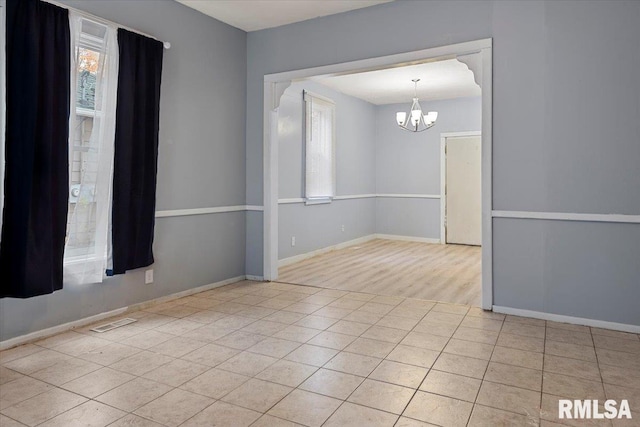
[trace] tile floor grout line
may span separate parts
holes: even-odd
[[[604,379],[602,375],[602,371],[600,367],[599,359],[597,351],[595,349],[595,339],[593,335],[593,328],[589,328],[591,338],[594,345],[594,351],[596,359],[596,364],[600,378],[600,380],[605,397],[606,398],[610,397],[608,395],[607,389],[605,385]]]
[[[481,388],[486,376],[486,372],[488,371],[490,363],[496,348],[500,333],[501,333],[505,323],[506,316],[502,318],[499,331],[498,331],[498,336],[496,342],[493,346],[491,353],[487,362],[487,365],[480,380],[480,386],[474,397],[474,401],[472,405],[471,411],[467,420],[466,426],[468,426],[471,421],[472,416],[474,411],[477,404],[477,399],[480,393]]]
[[[222,396],[220,398],[214,399],[213,403],[204,408],[180,424],[182,424],[193,418],[215,403],[218,402],[229,403],[222,400],[222,399],[245,384],[252,379],[255,379],[260,380],[262,379],[257,379],[256,376],[270,367],[277,362],[275,362],[270,365],[256,374],[256,375],[251,376],[248,380],[239,385],[235,388],[226,393]],[[292,391],[296,389],[297,388],[292,388],[288,393],[270,407],[267,411],[263,412],[253,410],[253,411],[262,413],[261,414],[259,418],[254,421],[254,423],[265,414],[278,403],[291,393]],[[226,361],[236,356],[231,356],[231,357],[227,359],[212,367],[206,371],[204,372],[207,372],[213,369],[219,369],[224,371],[227,372],[236,373],[232,371],[227,371],[222,368],[218,367]],[[249,349],[241,350],[225,346],[226,348],[230,348],[234,350],[239,350],[241,355],[242,351],[246,351]],[[183,385],[190,381],[191,380],[189,380],[179,386],[174,388],[174,389],[178,389]],[[258,319],[254,322],[250,323],[250,324],[245,326],[245,327],[256,322],[262,319]],[[222,338],[230,334],[228,334],[221,337],[216,340],[216,341]],[[271,382],[269,383],[281,385],[283,384],[273,383],[275,382]],[[233,405],[237,406],[242,408],[242,406],[237,405]],[[284,360],[283,358],[279,358],[279,360]],[[217,344],[218,345],[224,346],[225,345]],[[270,381],[262,380],[263,381],[269,382]],[[204,397],[209,397],[210,399],[209,395]],[[229,316],[233,315],[234,314],[230,314]],[[258,353],[254,353],[252,354],[256,354]],[[199,393],[195,393],[193,394],[197,394]],[[250,408],[246,408],[244,409],[248,409]],[[293,352],[294,350],[290,351]],[[144,406],[143,404],[141,407]],[[265,339],[267,338],[266,336]],[[195,351],[198,349],[194,350]],[[288,352],[287,355],[289,354]]]
[[[303,390],[299,387],[312,376],[316,374],[321,369],[333,371],[333,369],[324,367],[328,364],[338,355],[342,353],[355,354],[365,357],[372,357],[380,360],[378,362],[365,377],[359,377],[363,379],[358,386],[344,399],[338,398],[340,405],[325,419],[325,423],[349,400],[356,390],[360,388],[365,381],[369,380],[374,381],[374,380],[371,376],[376,369],[385,361],[392,361],[386,358],[400,346],[406,346],[415,349],[424,349],[421,347],[414,346],[410,344],[403,343],[407,336],[413,332],[418,333],[415,329],[430,313],[452,314],[461,316],[461,320],[456,325],[453,332],[444,337],[439,338],[446,338],[446,342],[439,351],[438,350],[434,361],[429,368],[425,368],[419,365],[415,365],[411,363],[397,362],[408,366],[420,367],[421,368],[426,369],[425,375],[414,390],[413,387],[409,387],[384,380],[375,380],[383,383],[401,387],[405,387],[409,389],[413,389],[413,393],[404,406],[404,408],[400,414],[395,414],[368,404],[349,402],[355,405],[374,410],[381,411],[385,413],[392,414],[397,417],[396,422],[397,424],[409,405],[413,400],[420,388],[424,383],[429,374],[434,371],[439,372],[438,370],[433,368],[439,359],[445,354],[457,355],[446,350],[447,346],[455,340],[459,340],[468,343],[476,343],[480,345],[490,345],[492,346],[491,353],[488,360],[479,358],[472,356],[465,356],[474,359],[486,361],[487,365],[484,370],[483,376],[481,380],[481,386],[483,382],[492,383],[495,382],[486,380],[486,375],[497,347],[517,350],[526,352],[528,350],[523,350],[517,347],[506,347],[503,345],[498,345],[499,338],[504,332],[505,325],[510,324],[522,325],[523,327],[539,327],[537,324],[526,321],[517,321],[518,318],[502,317],[500,325],[500,329],[497,333],[497,336],[495,342],[487,344],[486,340],[481,339],[477,340],[461,338],[455,336],[461,328],[469,328],[469,332],[466,332],[472,334],[474,330],[478,334],[478,338],[482,337],[487,330],[473,326],[463,325],[465,319],[469,319],[473,318],[478,319],[484,318],[484,316],[472,315],[476,312],[471,309],[476,307],[463,306],[467,308],[464,314],[458,314],[452,309],[450,311],[445,310],[439,310],[438,307],[448,305],[457,307],[458,305],[442,302],[443,303],[413,298],[399,298],[400,302],[396,302],[395,304],[384,304],[379,302],[375,302],[376,296],[381,296],[381,295],[372,293],[348,292],[338,297],[325,297],[328,298],[334,298],[329,301],[328,299],[323,301],[319,304],[317,302],[301,302],[305,299],[310,298],[328,289],[326,289],[319,287],[313,287],[315,292],[309,293],[296,292],[296,294],[301,294],[296,297],[297,299],[287,306],[279,309],[268,308],[269,311],[274,311],[270,314],[261,316],[259,311],[252,313],[257,315],[239,314],[245,311],[249,314],[250,310],[261,308],[266,308],[258,305],[273,299],[276,300],[279,294],[273,295],[273,292],[288,292],[286,290],[282,291],[282,288],[277,288],[270,286],[270,284],[255,283],[259,286],[243,288],[241,292],[233,292],[237,289],[241,289],[235,287],[230,289],[224,290],[224,287],[214,289],[209,291],[203,292],[209,294],[206,296],[197,294],[179,299],[173,302],[174,307],[167,308],[158,312],[149,312],[142,310],[137,310],[138,313],[145,313],[145,315],[140,318],[156,314],[160,316],[170,317],[172,319],[165,323],[164,324],[170,323],[182,320],[193,322],[194,321],[188,318],[189,316],[208,311],[219,313],[223,317],[221,317],[210,323],[194,322],[200,324],[193,330],[196,330],[214,324],[219,321],[224,319],[233,317],[246,318],[249,323],[238,328],[237,325],[229,329],[230,331],[213,340],[208,339],[206,340],[190,339],[197,343],[202,344],[198,348],[191,350],[184,354],[177,356],[161,353],[153,349],[157,346],[159,346],[164,342],[182,337],[180,334],[168,333],[171,337],[164,341],[145,348],[136,346],[135,343],[131,344],[122,344],[123,342],[131,339],[137,337],[144,339],[141,335],[149,332],[166,333],[157,329],[162,327],[163,323],[152,328],[138,327],[134,330],[135,333],[118,338],[119,335],[114,335],[109,338],[104,338],[108,343],[97,348],[102,349],[114,344],[118,344],[126,346],[135,352],[135,353],[119,359],[109,364],[105,365],[101,363],[97,363],[93,360],[85,359],[79,356],[86,353],[75,354],[73,355],[65,353],[55,348],[75,341],[84,339],[88,337],[100,338],[100,337],[85,331],[80,331],[76,330],[68,331],[57,335],[62,335],[69,332],[75,332],[83,337],[76,337],[67,341],[62,339],[57,345],[49,346],[49,347],[37,344],[37,341],[26,345],[33,345],[39,349],[33,353],[29,353],[25,356],[17,357],[8,361],[2,361],[3,368],[5,363],[9,363],[14,360],[25,358],[43,351],[48,350],[61,355],[65,358],[65,360],[55,363],[51,366],[47,367],[43,367],[35,371],[28,374],[23,374],[18,371],[13,371],[20,375],[40,382],[47,385],[50,388],[62,390],[81,397],[85,401],[56,415],[56,417],[60,416],[88,402],[95,402],[105,406],[121,410],[110,405],[96,400],[100,396],[109,392],[121,386],[129,383],[138,379],[142,379],[150,381],[154,381],[156,380],[151,380],[145,377],[149,373],[162,368],[176,361],[184,361],[199,366],[206,370],[201,373],[190,378],[175,386],[172,384],[167,384],[163,382],[158,382],[165,385],[169,388],[165,393],[140,406],[132,411],[122,411],[125,413],[124,418],[129,414],[132,414],[140,408],[156,400],[177,389],[179,390],[186,391],[186,390],[182,388],[185,384],[201,375],[214,369],[219,369],[225,372],[234,372],[232,371],[228,371],[223,368],[218,368],[228,360],[242,353],[266,356],[275,359],[273,363],[254,375],[250,375],[248,381],[252,379],[263,381],[273,384],[281,384],[274,381],[257,378],[258,375],[268,369],[275,364],[281,361],[287,361],[286,357],[304,345],[317,346],[321,348],[331,349],[331,350],[336,352],[335,355],[328,360],[327,359],[321,367],[309,365],[305,364],[307,363],[295,362],[292,363],[300,363],[301,365],[313,367],[313,371],[295,387],[287,386],[291,388],[288,393],[275,403],[271,407],[265,411],[257,411],[261,416],[253,422],[256,422],[277,404],[291,394],[295,390]],[[297,346],[282,356],[279,355],[274,357],[267,354],[257,353],[250,349],[264,341],[271,338],[276,339],[282,339],[274,336],[279,332],[271,334],[266,334],[243,330],[251,325],[252,325],[262,321],[272,321],[264,319],[277,312],[288,313],[296,313],[302,316],[299,320],[287,323],[281,321],[277,321],[283,328],[280,330],[293,326],[313,330],[316,332],[314,336],[308,339],[304,342],[297,341],[286,338],[282,340],[285,341],[297,344]],[[65,385],[72,382],[103,369],[103,368],[114,370],[117,372],[122,372],[132,376],[132,378],[125,382],[114,387],[105,390],[101,390],[101,394],[92,398],[83,395],[64,388]],[[356,353],[351,350],[347,350],[348,347],[358,339],[366,339],[362,336],[374,326],[392,329],[403,334],[402,338],[396,342],[390,342],[382,340],[380,342],[391,344],[393,344],[392,348],[385,356],[381,357],[367,355],[366,353],[370,353],[363,350],[364,354]],[[70,379],[59,385],[54,384],[50,382],[33,377],[33,375],[57,365],[59,363],[61,364],[67,361],[74,361],[85,362],[95,364],[95,369],[92,370],[77,377]],[[412,316],[400,316],[406,319],[408,323],[413,323],[411,329],[393,327],[395,325],[388,326],[384,324],[380,324],[385,318],[390,317],[390,321],[398,313],[392,313],[395,309],[400,309],[403,303],[407,301],[411,301],[413,300],[431,303],[432,304],[429,309],[416,320],[416,318]],[[167,357],[169,360],[150,370],[145,372],[139,372],[134,374],[111,367],[121,361],[122,361],[140,354],[144,353],[156,355],[161,355]],[[213,365],[213,366],[191,361],[183,358],[199,349],[209,345],[213,345],[233,351],[235,354]],[[370,314],[376,318],[378,318],[372,323],[366,322],[362,324],[368,326],[363,331],[356,335],[352,334],[344,334],[343,332],[329,331],[336,324],[341,321],[348,322],[353,322],[350,320],[346,320],[346,318],[357,312],[366,313]],[[214,294],[208,293],[215,290],[216,290],[220,293],[235,294],[236,296],[228,300],[223,301],[218,305],[229,304],[244,305],[245,307],[238,310],[234,309],[230,311],[217,311],[212,307],[205,308],[196,301],[198,300],[211,299],[208,297],[214,297]],[[217,342],[223,340],[227,337],[238,332],[258,337],[260,340],[247,347],[243,343],[240,348],[228,346],[228,344],[234,344],[226,342],[223,344]],[[333,345],[330,341],[325,343],[313,344],[308,343],[325,332],[335,334],[335,338],[340,342],[340,337],[350,337],[351,341],[345,346],[341,344],[335,344],[340,348],[333,348],[325,345]],[[329,319],[328,321],[333,321],[333,323],[323,329],[313,327],[297,325],[297,323],[309,317],[310,316],[317,316]],[[569,329],[555,328],[545,322],[544,327],[544,334],[542,339],[543,347],[542,353],[543,359],[542,373],[544,376],[546,356],[552,356],[546,352],[546,345],[547,341],[555,342],[555,340],[548,339],[547,333],[550,328],[554,330],[563,330],[567,331]],[[314,313],[326,307],[336,308],[338,310],[344,310],[339,318],[330,317],[330,318],[320,315],[315,315]],[[223,403],[222,399],[229,394],[246,383],[246,381],[230,391],[220,398],[216,399],[199,393],[189,392],[199,396],[203,396],[212,400],[212,404],[219,401]],[[609,364],[601,363],[596,351],[596,361],[595,363],[599,369],[600,379],[599,383],[604,387],[604,381],[602,374],[601,366],[609,366]],[[286,310],[286,308],[296,304],[310,304],[309,311],[304,306],[300,306],[300,310],[296,311]],[[174,316],[180,313],[180,307],[182,307],[194,311],[190,314],[179,318]],[[467,421],[468,425],[471,421],[471,416],[476,405],[485,406],[477,403],[479,392],[475,396],[474,401],[472,404],[472,410]],[[335,307],[330,305],[340,300],[346,301],[347,300],[360,301],[362,304],[358,306],[356,303],[347,303],[337,304]],[[595,339],[593,331],[593,328],[589,328],[590,336],[594,351],[598,348],[595,347]],[[31,399],[38,396],[43,393],[46,393],[47,390],[12,404],[12,406]],[[528,334],[523,335],[521,332],[527,332],[526,328],[522,329],[524,330],[515,333],[515,337],[529,338]],[[173,315],[159,314],[163,311],[172,309],[170,308],[175,308],[176,311],[172,313]],[[558,356],[556,357],[565,358],[571,360],[579,360],[587,363],[591,363],[589,362],[565,356]],[[625,354],[635,354],[634,352],[620,351],[616,351],[616,353]],[[357,294],[360,294],[369,299],[353,298]],[[371,310],[362,309],[369,304],[378,304],[370,306]],[[323,396],[323,394],[309,391],[309,393],[315,394],[319,396]],[[511,386],[513,387],[525,390],[531,390],[518,386]],[[500,409],[510,413],[518,414],[520,413],[502,409]],[[232,301],[241,299],[242,303],[235,303]],[[196,413],[196,415],[203,411],[211,405],[210,405]],[[373,338],[365,338],[374,341],[378,341],[377,339]],[[519,366],[517,365],[512,365],[506,361],[506,365],[511,366]],[[272,296],[265,296],[265,294],[269,294],[270,292]],[[316,307],[321,307],[311,311],[310,310]],[[443,396],[438,393],[432,393],[436,395]],[[234,405],[240,408],[245,408],[242,406]],[[532,369],[530,368],[520,367],[524,369]],[[249,297],[260,297],[253,299]],[[425,350],[434,351],[428,348]],[[11,371],[13,370],[9,368],[5,368]],[[541,389],[540,396],[543,394]],[[44,339],[52,338],[50,336]],[[612,337],[618,339],[623,339],[616,337]],[[503,363],[501,362],[492,362],[495,363]],[[183,300],[179,304],[179,300]],[[336,315],[340,313],[336,311]],[[353,323],[361,323],[357,321]],[[512,334],[514,331],[508,332]],[[498,385],[502,383],[494,383]],[[193,303],[193,306],[188,305]],[[516,326],[517,330],[520,327]],[[327,290],[334,290],[330,288]],[[345,306],[348,308],[341,308]],[[404,306],[411,309],[411,307]],[[444,325],[448,323],[441,323]],[[348,296],[352,293],[351,297]],[[386,307],[382,307],[383,304]],[[613,366],[619,366],[614,364]],[[343,372],[339,371],[334,371],[336,372]],[[335,398],[331,396],[327,397]],[[188,419],[191,419],[194,415]],[[141,417],[145,418],[147,417],[141,416]],[[10,417],[8,418],[12,419],[14,418]],[[449,312],[454,311],[453,313]],[[8,383],[11,383],[13,380]]]
[[[522,414],[522,413],[513,411],[508,409],[499,408],[485,405],[477,402],[478,397],[480,392],[480,387],[477,393],[473,403],[472,415],[476,405],[496,409],[518,415],[526,417],[528,416]],[[523,390],[530,391],[537,391],[518,386],[509,385],[488,380],[485,379],[489,366],[492,362],[491,359],[489,359],[487,366],[483,375],[483,377],[480,381],[482,387],[482,383],[487,382],[494,384],[505,385]],[[513,365],[500,362],[493,362],[494,363],[504,364],[508,366],[513,366],[526,369],[537,370],[532,368],[527,368],[517,365]],[[504,318],[499,332],[500,334],[504,325]],[[495,344],[492,353],[492,357],[496,347],[502,347]],[[471,421],[471,417],[469,417],[467,424]],[[542,374],[543,372],[541,369],[540,371]],[[473,378],[472,376],[467,378]]]
[[[546,353],[547,339],[547,323],[545,320],[544,341],[544,350],[542,356],[542,378],[541,383],[540,398],[538,418],[538,422],[540,423],[542,416],[543,412],[542,407],[542,397],[544,393],[545,381],[544,382],[545,374]]]
[[[317,369],[316,370],[308,376],[299,384],[291,390],[277,402],[272,405],[266,412],[262,413],[265,414],[276,405],[295,390],[297,389],[301,390],[303,389],[299,389],[299,386],[303,383],[309,378],[321,369],[328,369],[326,368],[321,367],[317,367],[313,367]],[[244,384],[246,384],[246,382],[245,382],[234,389],[230,391],[223,396],[222,396],[217,400],[221,401],[226,396],[231,393]],[[312,336],[312,338],[303,343],[300,344],[300,346],[306,344],[311,340],[314,338]],[[359,337],[367,331],[372,325],[370,325],[366,330],[361,333]],[[263,372],[271,366],[273,365],[273,364],[268,367],[264,369],[257,374],[256,375],[258,375],[262,372]],[[268,380],[264,380],[260,379],[260,380],[276,384],[278,384],[279,383],[275,383]],[[337,410],[346,400],[343,400],[341,404],[335,409]],[[283,358],[287,356],[286,355],[278,360],[287,360]],[[336,355],[341,351],[344,351],[342,350],[334,349],[332,350],[337,350],[338,352]],[[325,365],[329,363],[333,358],[331,359],[325,363]],[[295,351],[295,349],[288,353],[287,354],[287,355]],[[328,306],[332,303],[328,303],[328,304],[324,306]],[[256,378],[256,376],[255,375],[251,378]],[[313,313],[310,313],[306,315],[310,315]],[[306,365],[305,363],[305,366],[312,366],[310,365]],[[330,397],[334,398],[332,396],[328,396],[326,397]],[[248,349],[247,349],[243,351],[248,351]],[[223,370],[225,369],[221,368],[219,368]],[[380,364],[383,361],[381,360]],[[231,371],[226,371],[229,372],[233,372]],[[276,363],[278,362],[274,362],[274,364]],[[336,371],[334,372],[338,372],[340,371]],[[329,419],[331,416],[330,414]],[[329,347],[324,347],[327,348]],[[318,394],[321,395],[323,394]]]
[[[381,358],[380,362],[374,367],[364,379],[343,401],[333,412],[322,424],[323,425],[331,418],[340,407],[342,407],[345,402],[348,402],[348,400],[355,392],[366,380],[370,378],[370,376],[380,365],[383,361],[388,360],[385,358],[392,353],[400,344],[405,337],[411,332],[409,330],[403,337],[399,342],[395,344],[393,348],[385,357]],[[402,411],[398,414],[393,414],[398,416],[398,418],[394,424],[395,425],[402,415],[404,411],[411,401],[415,395],[418,389],[416,389]],[[423,320],[426,316],[433,309],[433,305],[420,319],[418,323]],[[381,410],[378,408],[374,408],[364,405],[360,405],[368,408],[376,410]],[[365,333],[371,328],[366,329],[361,335]],[[330,359],[325,365],[329,363],[334,358]],[[430,369],[430,367],[425,375],[427,375]],[[374,357],[372,356],[364,356],[367,357]],[[336,357],[339,353],[333,357]],[[396,383],[392,385],[397,385]],[[353,401],[349,403],[354,403]],[[371,380],[375,381],[374,379]]]
[[[413,400],[424,383],[430,372],[432,372],[433,368],[439,359],[442,354],[443,354],[446,347],[449,343],[453,337],[464,320],[469,310],[468,309],[463,318],[457,326],[440,351],[438,355],[429,368],[427,372],[424,377],[418,385],[411,398],[407,403],[400,416],[402,417],[406,411],[408,407]],[[433,306],[425,315],[421,320],[429,314],[433,310]]]

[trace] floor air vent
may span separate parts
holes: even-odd
[[[133,323],[137,321],[136,319],[126,318],[93,328],[91,331],[99,333],[102,333],[113,329]]]

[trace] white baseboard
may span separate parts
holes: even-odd
[[[414,242],[431,243],[438,244],[442,241],[438,238],[429,238],[409,236],[400,235],[378,234],[374,234],[375,238],[380,239],[388,240],[407,241]]]
[[[553,321],[600,328],[633,333],[640,334],[640,325],[634,325],[584,318],[541,312],[493,305],[493,311],[497,313],[507,314]]]
[[[129,309],[127,307],[122,308],[102,313],[59,325],[33,332],[28,334],[9,339],[4,341],[0,341],[0,350],[5,350],[13,347],[31,342],[73,329],[80,327],[99,321],[103,319],[113,317],[124,313]]]
[[[20,345],[35,341],[70,330],[85,326],[92,323],[108,318],[120,315],[130,311],[140,310],[151,306],[209,290],[243,280],[247,277],[243,275],[232,278],[190,289],[136,304],[87,317],[70,322],[37,331],[24,335],[5,340],[0,342],[0,350],[5,350]]]
[[[364,236],[359,238],[322,248],[309,252],[282,259],[278,261],[278,267],[283,267],[315,256],[321,254],[355,245],[360,244],[367,242],[376,238],[375,233],[370,235]]]
[[[126,308],[130,311],[140,310],[155,305],[192,295],[198,293],[207,291],[212,289],[241,281],[246,279],[245,274],[213,283],[189,289],[161,297],[139,303],[134,304]]]
[[[264,277],[263,276],[251,275],[247,275],[245,276],[246,280],[257,281],[262,282],[260,281],[264,281]]]

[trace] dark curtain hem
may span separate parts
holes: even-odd
[[[112,238],[113,274],[122,274],[126,271],[151,265],[154,261],[152,248],[154,235],[158,147],[160,88],[162,70],[163,44],[156,40],[122,29],[118,29],[119,59],[118,90],[117,97],[114,168],[112,219]]]
[[[68,157],[70,78],[70,30],[67,10],[39,0],[7,0],[6,87],[6,145],[5,192],[2,233],[0,248],[0,297],[26,298],[51,293],[63,287],[63,263],[68,205]]]

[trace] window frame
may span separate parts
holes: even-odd
[[[333,100],[324,96],[305,90],[303,90],[304,116],[304,133],[303,158],[304,162],[303,185],[304,197],[305,205],[327,204],[332,202],[336,195],[336,105]],[[313,112],[314,100],[325,108],[329,108],[331,112],[330,118],[331,122],[331,140],[330,144],[331,150],[331,170],[330,174],[331,180],[331,194],[318,196],[310,196],[309,193],[308,183],[310,179],[308,167],[308,161],[307,154],[310,152],[309,145],[313,143],[311,122]]]

